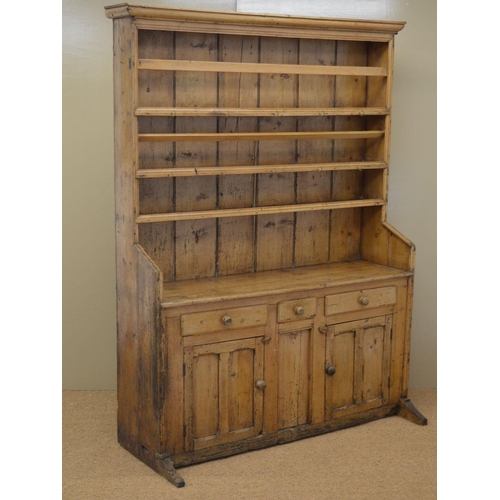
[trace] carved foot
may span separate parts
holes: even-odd
[[[172,461],[167,453],[161,455],[157,454],[155,458],[155,463],[157,472],[165,478],[176,487],[180,488],[185,486],[185,482],[178,473],[175,468]]]
[[[396,414],[402,417],[409,421],[418,425],[427,425],[428,421],[426,417],[425,417],[418,411],[410,400],[411,399],[403,398],[400,401],[398,410]]]

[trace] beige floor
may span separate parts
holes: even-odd
[[[177,489],[120,447],[116,440],[116,393],[111,391],[67,391],[63,393],[63,500],[209,499],[226,500],[252,499],[371,500],[427,500],[436,498],[436,390],[412,390],[410,396],[415,405],[430,420],[427,427],[416,426],[398,417],[392,417],[317,437],[180,469],[180,473],[187,483],[183,489]]]

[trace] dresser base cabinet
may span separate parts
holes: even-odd
[[[121,5],[106,7],[106,15],[113,20],[114,51],[115,167],[118,360],[118,440],[122,446],[178,487],[185,485],[175,468],[313,436],[397,414],[422,426],[427,421],[407,399],[415,246],[386,221],[394,37],[405,23],[302,18]]]

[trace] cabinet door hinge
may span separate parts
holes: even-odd
[[[183,363],[183,376],[187,375],[186,374],[186,365],[187,364]]]

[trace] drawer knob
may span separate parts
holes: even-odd
[[[260,390],[264,390],[267,386],[267,383],[263,380],[257,380],[255,384],[256,388]]]
[[[304,308],[305,307],[300,306],[296,306],[294,310],[297,315],[303,315],[305,311]]]
[[[232,323],[232,318],[230,316],[226,315],[224,315],[221,320],[224,325],[231,325]]]
[[[331,365],[329,365],[325,370],[327,375],[332,376],[336,371],[335,367]]]
[[[359,299],[359,303],[362,305],[368,305],[369,303],[369,298],[365,296],[361,296]]]

